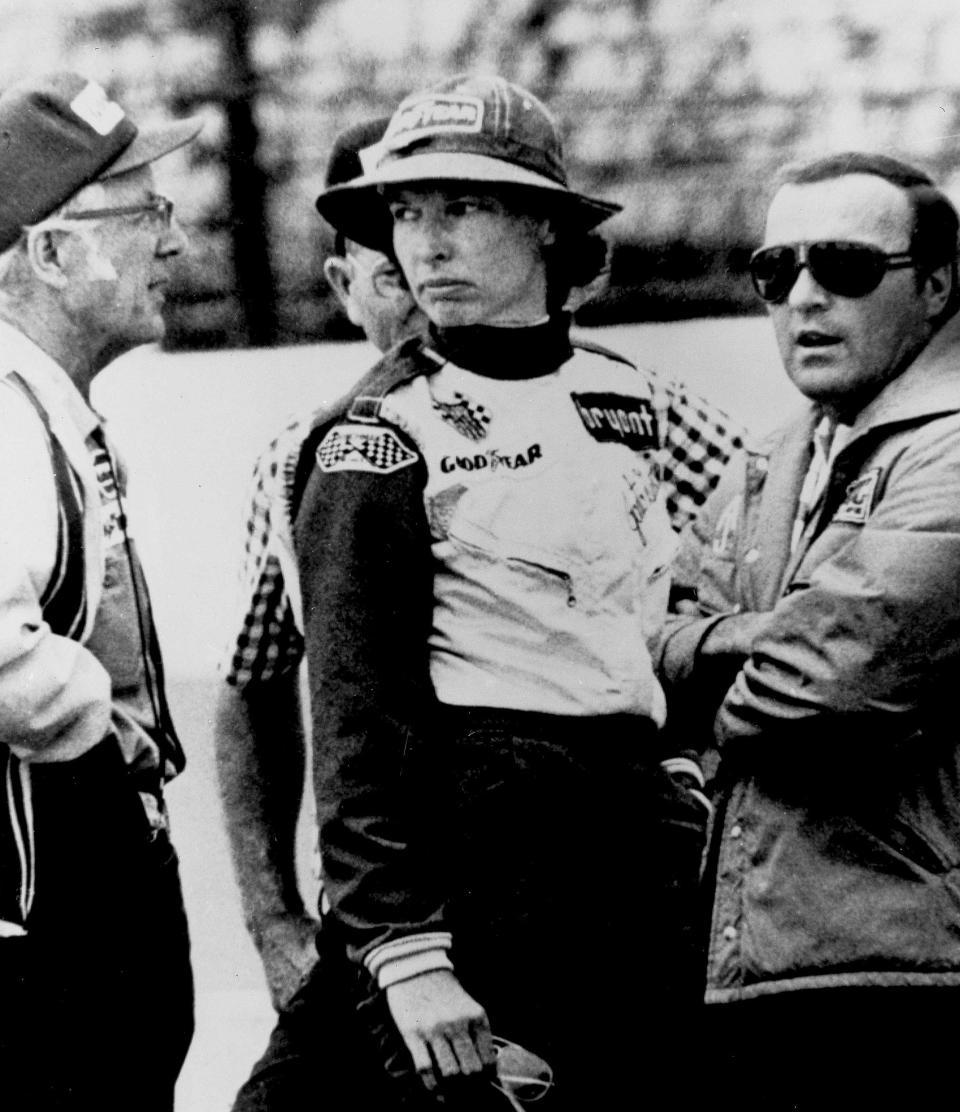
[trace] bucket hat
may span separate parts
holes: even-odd
[[[39,222],[86,185],[142,167],[194,139],[203,124],[198,116],[141,127],[97,83],[75,73],[59,71],[13,84],[0,95],[0,251],[16,243],[23,226]]]
[[[381,143],[368,153],[369,167],[359,179],[325,189],[315,202],[322,217],[348,238],[382,251],[390,248],[392,227],[382,192],[384,186],[418,182],[467,182],[485,185],[517,187],[542,194],[561,218],[586,232],[620,210],[621,206],[573,191],[569,186],[558,125],[543,103],[527,90],[500,77],[458,75],[404,99],[391,118]]]

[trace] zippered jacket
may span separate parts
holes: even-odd
[[[699,610],[669,618],[657,653],[668,702],[682,722],[719,748],[718,809],[707,868],[716,888],[710,940],[707,1000],[722,1002],[782,991],[843,985],[960,985],[960,745],[953,722],[960,662],[960,325],[954,317],[909,367],[862,410],[831,465],[827,488],[811,528],[793,553],[791,539],[818,413],[808,408],[757,448],[739,453],[683,541],[675,568],[675,593]]]
[[[435,865],[443,831],[430,825],[439,803],[431,794],[441,708],[474,706],[580,719],[635,715],[647,739],[663,718],[662,694],[647,649],[665,614],[668,564],[677,543],[668,506],[689,469],[704,498],[733,446],[713,453],[714,470],[670,452],[668,430],[675,421],[652,379],[618,356],[566,342],[567,351],[544,371],[502,378],[466,371],[417,338],[389,354],[355,391],[318,422],[304,449],[293,494],[314,727],[315,779],[325,894],[348,939],[352,955],[384,983],[442,965],[451,942],[444,912],[444,879]],[[661,484],[663,470],[679,479]]]

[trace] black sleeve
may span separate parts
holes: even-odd
[[[302,591],[313,730],[314,776],[325,889],[333,912],[346,932],[352,955],[359,961],[374,947],[393,938],[442,928],[441,870],[433,857],[444,836],[432,814],[427,733],[437,704],[429,676],[428,640],[432,624],[433,574],[429,533],[422,501],[426,469],[416,449],[395,430],[379,426],[402,445],[403,466],[389,471],[379,470],[376,452],[349,469],[325,470],[315,463],[305,486],[295,528]]]

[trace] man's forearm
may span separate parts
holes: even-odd
[[[231,851],[248,929],[256,936],[259,923],[272,916],[304,913],[303,901],[297,880],[296,831],[303,796],[306,764],[305,743],[297,674],[292,671],[263,684],[250,683],[243,691],[224,683],[217,703],[214,735],[218,779]]]

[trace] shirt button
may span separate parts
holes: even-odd
[[[722,934],[724,939],[728,941],[732,941],[736,939],[737,935],[737,929],[733,926],[726,926],[723,930]]]
[[[739,824],[735,824],[730,830],[730,837],[734,839],[739,839],[742,834],[742,828]]]
[[[753,564],[760,558],[760,551],[756,548],[752,548],[744,555],[744,562],[748,564]]]

